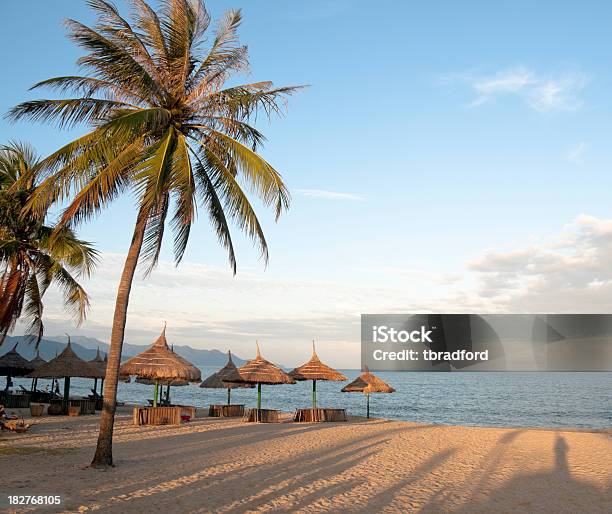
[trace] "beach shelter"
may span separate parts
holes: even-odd
[[[107,361],[104,360],[101,355],[98,347],[96,352],[96,356],[91,360],[87,362],[94,364],[103,372],[103,376],[101,380],[101,386],[100,395],[102,395],[103,385],[104,378],[106,373]],[[94,380],[94,387],[93,389],[94,395],[97,395],[97,377]]]
[[[120,376],[134,376],[141,379],[150,379],[155,385],[153,405],[157,407],[159,384],[175,381],[197,382],[201,381],[201,372],[198,368],[171,350],[168,346],[165,334],[166,326],[165,324],[162,332],[156,341],[147,349],[123,363],[120,368]]]
[[[370,393],[391,393],[395,392],[395,389],[379,378],[374,375],[366,368],[364,373],[363,373],[356,379],[341,390],[343,392],[354,392],[365,393],[367,400],[367,418],[369,418],[370,410]]]
[[[102,378],[105,374],[99,367],[78,357],[71,347],[70,337],[68,335],[68,343],[66,347],[60,354],[50,361],[40,366],[29,375],[31,378],[50,378],[55,379],[64,378],[64,402],[66,406],[69,400],[70,380],[73,377],[88,378]]]
[[[38,349],[37,348],[36,356],[32,359],[30,360],[30,364],[32,365],[34,370],[39,368],[41,365],[46,363],[48,361],[45,361],[41,356],[40,358],[40,353]],[[32,391],[36,390],[37,386],[37,378],[33,378],[32,380],[31,389]]]
[[[314,340],[312,346],[312,355],[310,360],[301,366],[294,369],[288,374],[297,381],[311,380],[313,384],[312,391],[312,408],[317,408],[317,398],[316,385],[317,381],[346,381],[347,377],[338,371],[322,363],[317,355]]]
[[[34,368],[30,361],[21,356],[17,351],[18,342],[10,351],[0,357],[0,376],[6,376],[6,385],[5,390],[7,390],[12,382],[12,377],[19,377],[28,375]]]
[[[271,385],[288,384],[294,384],[296,381],[281,369],[268,361],[261,356],[258,343],[256,343],[256,358],[248,362],[243,366],[238,369],[238,376],[228,379],[224,379],[225,382],[253,384],[257,385],[258,392],[257,409],[261,409],[261,384]]]
[[[243,383],[239,382],[240,378],[237,368],[233,362],[230,351],[228,351],[228,361],[226,365],[218,371],[207,378],[200,384],[200,388],[221,389],[227,389],[227,405],[231,405],[231,388],[252,388],[256,386],[251,383]],[[231,380],[238,380],[232,383]]]

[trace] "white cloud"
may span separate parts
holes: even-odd
[[[467,106],[476,107],[505,96],[515,96],[523,100],[528,106],[537,111],[544,112],[571,110],[575,110],[581,107],[583,102],[577,95],[584,87],[588,80],[584,74],[576,72],[545,76],[537,73],[523,66],[518,66],[487,75],[479,75],[471,73],[448,76],[444,82],[459,82],[467,84],[477,96]]]
[[[292,191],[299,195],[312,198],[331,200],[340,200],[359,201],[363,201],[367,198],[361,195],[351,193],[337,192],[327,190],[315,189],[296,189]]]
[[[491,307],[512,312],[610,312],[612,308],[612,268],[608,265],[612,259],[612,220],[581,215],[548,242],[533,245],[525,249],[506,252],[488,252],[483,257],[468,264],[468,269],[477,275],[477,293],[490,299]]]

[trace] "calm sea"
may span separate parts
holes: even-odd
[[[515,427],[553,427],[612,428],[612,373],[471,373],[467,372],[444,373],[381,372],[377,374],[398,391],[392,394],[376,394],[371,396],[371,416],[376,417],[442,424]],[[294,385],[262,386],[262,407],[291,411],[297,407],[308,407],[311,402],[312,382],[301,382]],[[365,415],[366,400],[362,394],[339,392],[346,383],[318,382],[318,405],[332,407],[345,407],[350,414]],[[194,405],[203,407],[211,403],[226,403],[226,390],[201,389],[196,385],[171,388],[171,398],[174,403]],[[144,403],[153,396],[153,386],[120,383],[118,394],[119,401],[134,403]],[[256,389],[233,389],[231,403],[243,403],[248,406],[256,406]],[[71,379],[71,395],[85,395],[93,386],[93,380]],[[351,380],[359,374],[355,369],[342,371]],[[29,379],[14,379],[14,384],[29,387]],[[217,369],[202,367],[202,376],[206,377]],[[39,380],[40,388],[51,381]]]

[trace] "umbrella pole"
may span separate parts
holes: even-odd
[[[64,406],[66,414],[68,412],[69,400],[70,379],[70,377],[65,377],[64,386]]]
[[[101,379],[100,395],[101,397],[103,396],[103,392],[104,378]]]
[[[9,385],[11,382],[11,375],[7,375],[6,380],[6,384],[5,391],[8,391],[9,387]]]
[[[158,383],[156,380],[154,388],[154,396],[153,407],[157,407],[158,395]]]
[[[369,393],[366,393],[367,403],[367,419],[371,418],[370,417],[370,397]]]
[[[258,383],[258,392],[257,409],[260,410],[261,408],[261,383]]]
[[[170,383],[168,383],[166,393],[166,400],[169,407],[170,404]]]
[[[231,402],[231,388],[228,387],[227,390],[227,405],[229,406]]]
[[[33,393],[35,386],[35,380],[33,377],[31,384],[31,390]]]
[[[313,380],[312,399],[313,410],[314,409],[316,409],[317,405],[317,399],[316,384],[316,380]]]
[[[94,396],[96,396],[97,392],[97,378],[94,378]]]

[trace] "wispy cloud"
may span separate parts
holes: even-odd
[[[567,72],[562,74],[548,75],[539,74],[525,66],[517,66],[486,75],[471,73],[458,74],[445,77],[444,82],[449,83],[461,82],[467,85],[476,95],[474,99],[468,103],[468,107],[477,107],[505,96],[514,96],[520,98],[531,108],[540,112],[562,111],[578,109],[584,104],[578,95],[588,82],[588,77],[580,72]]]
[[[292,191],[299,195],[312,198],[331,200],[340,200],[359,201],[363,201],[367,198],[361,195],[351,193],[339,192],[317,189],[296,189]]]
[[[567,153],[567,160],[575,164],[582,164],[584,155],[586,148],[586,142],[579,142],[571,147]]]

